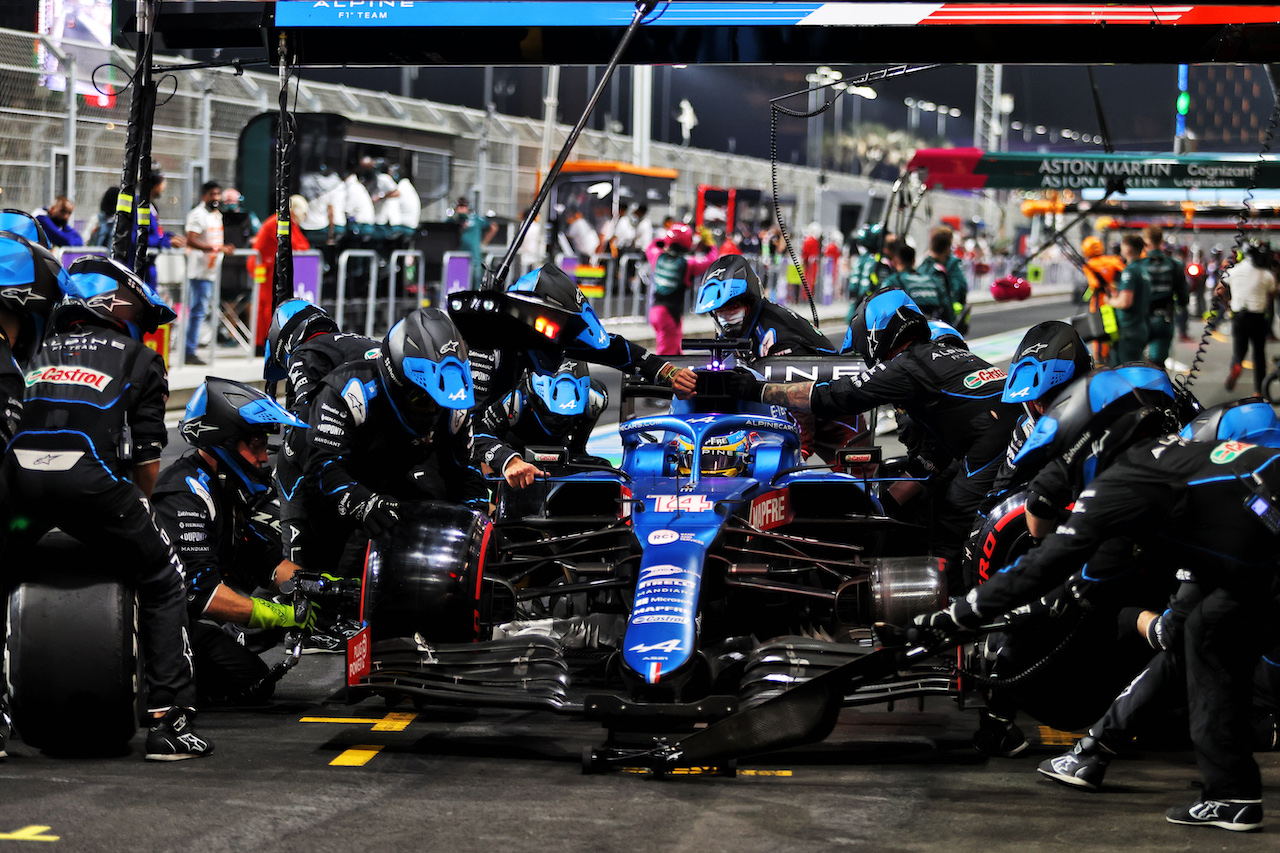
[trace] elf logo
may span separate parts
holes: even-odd
[[[993,381],[1004,380],[1007,376],[1006,371],[995,367],[976,371],[966,376],[963,382],[964,386],[969,389],[974,389]]]

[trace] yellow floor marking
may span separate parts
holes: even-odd
[[[793,771],[789,770],[767,770],[745,769],[741,769],[737,771],[738,775],[747,776],[778,777],[789,777],[793,776]]]
[[[1218,342],[1225,342],[1229,340],[1226,336],[1219,332],[1215,331],[1211,333],[1212,339]]]
[[[49,842],[59,840],[59,836],[43,834],[52,828],[50,826],[30,825],[10,833],[0,833],[0,840],[27,841],[42,841]]]
[[[1248,370],[1253,370],[1253,364],[1251,360],[1245,359],[1241,362],[1242,368]]]
[[[352,725],[371,724],[371,731],[404,731],[418,714],[409,712],[390,712],[383,718],[379,719],[360,717],[304,717],[299,720],[303,723],[331,723]]]
[[[384,748],[380,745],[361,745],[343,751],[340,755],[330,762],[330,766],[364,766]]]
[[[1042,745],[1053,746],[1071,746],[1083,736],[1078,734],[1058,730],[1045,726],[1039,726],[1040,741]]]

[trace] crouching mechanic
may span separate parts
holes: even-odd
[[[785,308],[764,297],[760,281],[756,273],[741,255],[730,255],[716,261],[707,271],[698,292],[694,311],[698,314],[710,313],[720,338],[747,338],[751,347],[746,363],[751,364],[765,357],[793,355],[802,356],[832,355],[834,351],[830,341],[809,323]],[[816,419],[811,413],[797,413],[796,419],[801,429],[801,453],[806,459],[815,452],[828,462],[835,462],[835,452],[852,444],[859,431],[857,417],[842,419]]]
[[[27,373],[22,424],[3,463],[0,516],[9,521],[5,565],[11,565],[55,525],[97,551],[118,556],[121,567],[129,567],[139,600],[140,635],[153,720],[145,743],[149,760],[174,760],[207,755],[213,746],[193,730],[195,692],[183,588],[183,568],[149,503],[167,436],[164,419],[169,384],[162,358],[140,340],[176,315],[151,288],[120,263],[100,258],[83,258],[71,266],[67,296],[51,317],[53,330]]]
[[[351,333],[341,333],[336,323],[320,308],[302,299],[285,300],[276,310],[266,340],[263,376],[267,382],[285,381],[285,406],[299,421],[310,422],[312,401],[323,379],[336,368],[351,362],[375,357],[380,353],[378,340]],[[276,478],[279,485],[282,552],[286,560],[307,567],[316,557],[312,552],[314,539],[307,514],[306,482],[304,477],[307,436],[306,429],[286,426],[281,449],[276,465]]]
[[[389,531],[401,518],[401,501],[432,500],[462,504],[481,512],[488,509],[488,492],[481,473],[472,463],[473,440],[470,410],[475,399],[467,350],[453,322],[439,309],[421,308],[396,324],[383,341],[378,358],[348,364],[327,376],[314,399],[306,465],[309,499],[316,502],[309,510],[321,557],[334,562],[337,575],[357,576],[361,567],[367,540]],[[310,571],[329,571],[325,567],[307,566]]]
[[[1253,672],[1261,654],[1272,645],[1278,610],[1275,597],[1280,539],[1280,451],[1237,441],[1195,443],[1165,432],[1168,414],[1115,371],[1102,371],[1070,386],[1037,424],[1023,451],[1047,450],[1079,494],[1069,519],[1032,551],[945,610],[917,617],[917,624],[950,636],[1050,591],[1070,576],[1067,588],[1086,602],[1092,586],[1109,579],[1093,568],[1080,569],[1103,542],[1127,535],[1171,573],[1192,554],[1203,597],[1186,616],[1184,635],[1191,733],[1196,758],[1205,782],[1199,801],[1166,812],[1168,822],[1248,831],[1262,826],[1261,777],[1251,753]]]
[[[952,595],[960,595],[973,581],[962,577],[959,558],[980,502],[990,488],[1017,418],[1017,407],[999,401],[1005,373],[963,349],[930,339],[929,323],[902,289],[889,289],[872,296],[859,307],[842,350],[852,348],[863,355],[871,369],[867,374],[824,382],[763,383],[745,370],[727,375],[726,389],[736,396],[830,418],[852,415],[887,403],[902,407],[915,423],[932,435],[941,449],[960,462],[958,470],[935,507],[934,555],[946,558],[948,586]]]
[[[587,365],[582,361],[565,360],[552,370],[545,370],[539,365],[530,366],[514,391],[479,415],[477,423],[480,430],[520,451],[531,445],[565,447],[571,458],[584,456],[591,433],[608,403],[607,389],[602,382],[591,377]]]
[[[286,425],[304,429],[306,425],[256,388],[212,376],[197,388],[187,406],[179,433],[194,449],[161,472],[152,498],[156,514],[183,561],[186,571],[187,604],[199,697],[202,703],[252,701],[268,699],[275,684],[264,682],[269,670],[261,659],[211,622],[259,628],[298,628],[293,606],[247,595],[258,588],[274,588],[290,578],[298,566],[280,558],[279,512],[268,461],[267,436]]]
[[[561,315],[566,312],[571,315],[572,328],[560,329],[558,339],[569,342],[559,346],[550,341],[540,350],[474,349],[470,351],[476,403],[473,415],[477,420],[516,389],[526,371],[533,365],[546,374],[555,373],[558,365],[566,359],[598,364],[641,376],[648,382],[671,386],[678,397],[686,397],[695,392],[696,376],[690,368],[679,368],[619,335],[607,332],[580,290],[564,271],[550,263],[522,276],[508,288],[508,294],[535,304],[544,304]],[[499,437],[481,428],[475,435],[476,459],[504,478],[510,487],[524,488],[545,472],[523,459],[521,453]]]

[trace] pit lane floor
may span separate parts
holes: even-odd
[[[130,755],[98,759],[55,759],[15,742],[0,769],[0,846],[19,848],[41,840],[46,850],[143,851],[467,851],[800,851],[858,848],[886,851],[1166,851],[1180,849],[1276,850],[1275,829],[1246,836],[1166,824],[1163,809],[1196,798],[1194,765],[1188,752],[1150,752],[1113,763],[1104,794],[1079,793],[1038,777],[1035,763],[1067,747],[1023,721],[1033,746],[1016,759],[982,759],[969,745],[974,716],[945,699],[845,711],[834,734],[820,745],[742,762],[736,776],[582,775],[579,753],[604,737],[596,725],[544,713],[390,710],[378,699],[351,706],[326,702],[341,682],[343,659],[313,654],[285,678],[270,708],[205,711],[199,729],[217,744],[210,758],[155,765],[141,760],[143,735],[135,737]],[[1280,754],[1261,755],[1266,806],[1280,810]]]

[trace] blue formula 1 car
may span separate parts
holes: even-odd
[[[466,510],[433,504],[370,548],[361,614],[370,627],[349,652],[350,696],[408,697],[416,703],[542,709],[603,721],[615,744],[624,733],[671,731],[726,716],[871,651],[871,625],[878,621],[902,624],[945,603],[939,560],[929,556],[926,531],[886,517],[877,496],[876,449],[857,445],[843,452],[836,465],[806,464],[800,453],[800,429],[782,409],[733,400],[718,392],[722,372],[701,370],[698,394],[689,402],[672,400],[666,413],[623,420],[619,428],[623,451],[618,468],[593,457],[572,459],[560,448],[528,448],[527,455],[550,474],[527,490],[499,488],[494,521]],[[953,680],[942,666],[927,666],[888,675],[846,697],[847,705],[950,692]],[[863,366],[832,360],[797,359],[792,369],[823,376]]]

